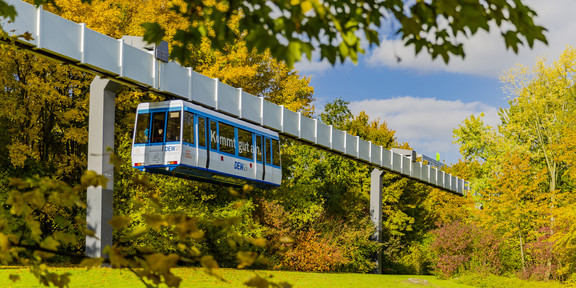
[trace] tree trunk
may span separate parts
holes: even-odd
[[[525,262],[525,257],[524,252],[523,241],[521,231],[519,231],[518,234],[519,234],[520,246],[521,258],[522,270],[524,274],[526,273]]]

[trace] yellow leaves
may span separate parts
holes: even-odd
[[[64,139],[76,141],[76,142],[84,144],[88,142],[88,133],[87,129],[83,128],[72,127],[67,129],[66,128],[64,135]],[[86,117],[85,115],[81,115],[83,116],[73,117],[76,118],[81,119],[85,119]],[[79,113],[76,110],[75,113]]]
[[[226,281],[222,278],[222,276],[218,274],[216,270],[219,268],[219,267],[213,256],[209,255],[204,255],[200,260],[200,264],[205,268],[205,272],[209,275],[213,276],[222,281]]]
[[[196,219],[190,218],[192,219],[186,219],[175,225],[175,231],[178,236],[181,240],[185,240],[188,236],[192,239],[197,241],[201,240],[204,236],[204,232],[196,227]]]
[[[97,267],[101,267],[104,261],[104,258],[100,257],[96,258],[85,258],[81,261],[79,265],[83,267],[85,267],[89,269]]]
[[[224,83],[236,87],[240,87],[245,91],[254,95],[263,96],[268,100],[276,104],[283,105],[288,109],[294,111],[301,111],[305,115],[311,115],[315,109],[312,104],[313,98],[313,89],[310,85],[310,79],[300,76],[294,71],[290,69],[284,63],[274,60],[269,51],[258,54],[254,51],[249,51],[244,42],[239,41],[226,47],[225,53],[212,51],[207,43],[201,46],[201,55],[193,65],[198,72],[210,77],[217,78]]]
[[[42,234],[42,232],[40,226],[40,222],[35,220],[34,219],[32,216],[28,216],[24,218],[29,229],[31,234],[31,238],[35,241],[39,241]]]
[[[74,244],[76,241],[76,235],[72,234],[73,233],[68,233],[60,231],[56,231],[53,235],[55,240],[65,245]]]
[[[204,255],[200,260],[200,264],[209,271],[215,269],[219,268],[219,267],[213,256],[209,255]]]
[[[10,210],[11,214],[18,216],[20,216],[23,214],[28,214],[30,210],[29,206],[25,203],[24,199],[19,191],[10,191],[9,193],[9,197],[5,204],[7,204],[11,206]]]
[[[169,227],[173,226],[173,232],[179,239],[183,241],[189,238],[197,241],[202,240],[204,236],[204,232],[197,227],[197,219],[180,215],[163,216],[159,215],[145,214],[143,217],[147,225],[153,229],[158,230]]]
[[[122,255],[122,249],[119,248],[115,246],[108,246],[103,249],[103,253],[107,254],[109,259],[110,264],[114,267],[131,267],[133,266],[131,262]]]
[[[41,210],[45,205],[46,204],[46,200],[45,196],[43,192],[37,189],[34,190],[30,192],[28,192],[22,193],[22,197],[24,201],[28,203],[31,207],[33,209]]]
[[[241,251],[237,253],[237,260],[239,264],[238,264],[237,268],[242,269],[251,265],[254,263],[258,256],[258,253],[251,251]]]
[[[155,271],[161,274],[168,273],[170,268],[175,268],[180,258],[178,255],[174,254],[164,255],[160,253],[154,253],[154,254],[146,256],[145,257],[146,260],[150,269]]]
[[[52,236],[48,236],[41,242],[40,243],[40,247],[49,251],[53,251],[56,252],[59,246],[60,246],[60,242],[53,238]],[[36,250],[34,254],[44,258],[49,258],[54,256],[55,254],[51,252]]]
[[[2,233],[0,233],[0,262],[5,263],[10,263],[14,260],[12,254],[12,246],[9,235]]]
[[[92,186],[96,187],[101,186],[106,189],[106,185],[108,181],[108,180],[105,176],[101,175],[100,175],[94,171],[88,170],[90,171],[86,171],[84,175],[82,175],[81,180],[81,185],[85,187],[89,187]]]
[[[133,239],[139,237],[147,232],[147,227],[143,226],[137,226],[129,232],[127,233],[126,238],[129,239]]]
[[[153,253],[153,254],[144,256],[144,261],[145,262],[141,263],[143,269],[136,272],[140,277],[148,279],[157,285],[163,282],[169,287],[178,287],[183,279],[174,275],[169,269],[176,267],[177,262],[181,259],[179,256],[175,254],[164,255],[160,253]]]
[[[279,239],[279,241],[282,243],[288,244],[290,243],[294,243],[294,239],[290,237],[286,236],[284,236]]]
[[[290,3],[293,6],[300,5],[303,13],[305,14],[311,10],[312,10],[313,6],[312,1],[308,0],[291,0]]]
[[[175,226],[174,231],[180,240],[186,240],[187,236],[195,240],[201,240],[204,236],[204,231],[200,230],[196,225],[196,219],[192,218],[187,219],[178,217],[179,218]]]
[[[49,273],[47,265],[43,264],[34,264],[30,266],[30,270],[44,286],[51,286],[51,284],[60,288],[65,287],[69,287],[70,281],[70,277],[71,273],[65,273],[60,275],[56,273],[50,272]]]
[[[120,215],[116,215],[108,222],[113,228],[117,228],[116,229],[125,227],[129,225],[131,220],[129,216]]]
[[[10,249],[11,245],[7,235],[3,233],[0,233],[0,252],[8,252]]]
[[[265,238],[259,238],[255,239],[250,239],[250,243],[256,246],[263,248],[267,246],[268,242]]]
[[[37,159],[39,158],[39,155],[29,146],[23,143],[16,142],[7,146],[7,150],[9,153],[9,157],[11,161],[12,165],[18,168],[23,168],[26,160],[30,157]]]
[[[90,229],[84,229],[84,232],[86,235],[87,236],[96,238],[95,231]]]
[[[168,287],[179,287],[182,280],[181,278],[174,275],[170,273],[171,274],[168,274],[164,275],[165,282]]]
[[[248,193],[247,194],[252,192],[253,190],[254,192],[254,187],[253,185],[245,184],[242,189],[244,193]]]

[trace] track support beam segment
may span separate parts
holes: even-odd
[[[86,256],[94,258],[101,257],[107,257],[102,250],[107,246],[112,246],[112,239],[113,227],[107,223],[113,218],[113,198],[114,168],[110,161],[110,156],[114,150],[115,101],[116,93],[121,85],[108,79],[103,79],[96,75],[90,86],[89,129],[88,160],[88,169],[104,176],[108,179],[106,187],[99,186],[95,187],[92,186],[87,189],[87,228],[95,232],[96,237],[86,236]]]
[[[371,174],[370,217],[375,227],[375,232],[372,239],[378,243],[382,243],[383,239],[382,230],[382,197],[383,181],[382,176],[384,171],[376,168],[374,168]],[[380,247],[375,256],[376,268],[373,272],[377,274],[382,274],[382,252]]]

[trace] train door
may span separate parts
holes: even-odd
[[[206,142],[207,148],[207,153],[206,168],[211,170],[215,170],[219,171],[221,164],[221,160],[219,156],[218,128],[218,122],[212,119],[207,119],[208,128],[207,143]]]
[[[155,112],[151,113],[151,122],[150,129],[147,134],[150,135],[149,144],[146,150],[146,154],[145,165],[148,166],[164,165],[164,146],[166,126],[166,110],[161,112]]]
[[[166,130],[164,142],[164,164],[171,165],[177,165],[181,163],[182,149],[182,121],[181,112],[182,108],[178,106],[178,110],[171,109],[167,112],[166,125]]]
[[[197,124],[196,126],[198,138],[197,139],[197,153],[196,151],[197,158],[197,162],[195,166],[203,168],[208,168],[208,151],[207,130],[206,126],[207,124],[207,120],[205,117],[197,116]]]
[[[264,138],[264,156],[264,160],[265,166],[264,164],[265,174],[264,181],[269,182],[273,179],[273,172],[274,174],[271,164],[272,166],[272,155],[271,151],[272,147],[271,143],[271,139],[267,138]]]
[[[272,164],[272,168],[271,170],[273,171],[272,175],[271,180],[270,182],[280,184],[282,176],[281,169],[280,147],[280,143],[279,140],[274,139],[270,139],[271,148]]]
[[[256,172],[255,179],[261,181],[263,181],[265,177],[264,152],[263,154],[264,149],[263,144],[264,146],[263,138],[264,137],[260,135],[256,135],[256,154]]]
[[[188,166],[197,166],[197,141],[195,137],[197,133],[195,130],[195,115],[189,111],[183,111],[182,128],[182,143],[181,164]]]

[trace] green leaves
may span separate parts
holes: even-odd
[[[526,44],[531,48],[536,41],[546,43],[543,27],[535,24],[532,20],[536,13],[520,1],[504,0],[493,0],[485,2],[480,0],[464,1],[447,0],[431,1],[416,1],[410,4],[396,0],[351,2],[331,1],[299,0],[272,2],[263,0],[255,1],[237,1],[226,3],[225,7],[218,9],[207,2],[185,0],[187,8],[178,10],[181,15],[189,21],[189,29],[177,31],[175,38],[179,43],[172,57],[186,62],[189,47],[200,44],[203,37],[207,37],[212,48],[219,50],[243,37],[247,42],[248,48],[255,48],[262,52],[268,49],[274,57],[285,62],[290,68],[304,54],[310,59],[312,51],[319,51],[320,59],[327,59],[330,63],[343,62],[348,59],[356,62],[359,54],[364,53],[364,48],[360,44],[362,39],[367,40],[368,45],[380,45],[379,32],[386,17],[401,24],[397,32],[408,45],[413,45],[416,52],[421,52],[423,47],[427,47],[426,51],[434,58],[441,57],[447,63],[452,56],[465,56],[461,39],[474,35],[480,30],[489,31],[491,23],[501,31],[505,42],[510,49],[517,51],[519,47]],[[158,27],[148,26],[151,35],[158,35]],[[513,37],[510,31],[517,37]]]
[[[3,0],[0,0],[0,17],[6,18],[10,18],[11,21],[14,21],[17,14],[14,6],[10,5]]]
[[[157,23],[143,23],[142,26],[145,30],[145,33],[143,37],[143,40],[149,43],[160,43],[166,35],[166,31]]]

